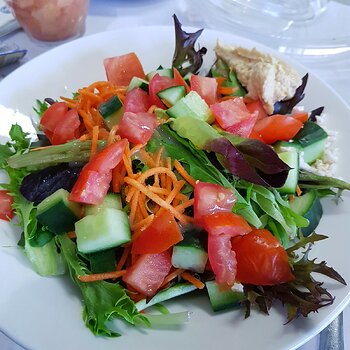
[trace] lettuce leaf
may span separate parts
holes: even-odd
[[[77,276],[82,276],[90,273],[85,263],[79,256],[75,243],[65,236],[60,235],[56,238],[69,269],[71,278],[81,291],[83,298],[83,318],[86,325],[93,333],[94,335],[112,337],[120,336],[120,334],[110,329],[106,323],[116,318],[122,319],[133,325],[141,323],[142,324],[149,325],[147,318],[138,312],[134,302],[129,298],[124,289],[117,283],[109,283],[105,281],[90,282],[88,283],[80,282]]]

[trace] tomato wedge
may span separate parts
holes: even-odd
[[[291,116],[277,114],[258,120],[254,127],[254,131],[258,133],[261,137],[264,142],[268,144],[272,144],[278,141],[288,141],[294,137],[303,126],[303,122]]]
[[[156,118],[154,114],[148,113],[139,113],[125,112],[119,124],[119,133],[121,137],[126,138],[133,144],[146,144],[151,137],[156,126]]]
[[[160,253],[168,249],[183,239],[181,232],[177,223],[173,215],[167,210],[159,210],[152,222],[140,235],[134,242],[132,246],[132,253],[137,254],[149,254]]]
[[[174,66],[173,71],[175,84],[180,86],[184,86],[186,90],[186,93],[189,93],[191,89],[190,88],[189,86],[177,69]]]
[[[252,230],[252,229],[245,219],[241,216],[231,212],[218,212],[211,215],[206,215],[202,217],[203,226],[206,231],[211,235],[217,236],[223,234],[233,237],[237,235],[242,235],[246,234]]]
[[[256,113],[257,113],[257,120],[259,120],[268,117],[268,115],[263,106],[263,103],[260,101],[262,100],[256,100],[245,104],[247,109],[251,114]]]
[[[203,182],[199,182],[195,185],[194,194],[194,220],[195,224],[199,226],[203,226],[203,218],[204,216],[219,212],[231,212],[236,200],[235,194],[231,190],[219,185],[210,183]]]
[[[147,92],[143,90],[140,88],[134,88],[126,94],[124,105],[124,112],[131,112],[135,113],[142,112],[147,112],[151,105]]]
[[[126,54],[119,56],[112,57],[104,59],[104,65],[108,81],[118,86],[128,86],[130,82],[133,77],[137,77],[145,79],[145,74],[141,63],[134,51]]]
[[[163,282],[165,277],[167,276],[172,266],[171,263],[171,256],[168,250],[157,254],[149,254],[141,255],[132,266],[126,269],[126,273],[123,277],[123,281],[129,285],[142,294],[146,295],[148,297],[152,297],[157,291]]]
[[[70,194],[69,198],[71,201],[88,204],[100,204],[105,197],[108,191],[112,177],[112,171],[117,165],[121,161],[125,148],[127,144],[127,140],[123,139],[118,142],[112,144],[108,146],[98,154],[97,154],[95,158],[85,165],[80,174]]]
[[[251,232],[244,236],[232,238],[232,249],[236,252],[237,266],[237,279],[242,283],[257,285],[274,285],[288,282],[295,279],[288,262],[288,257],[287,253],[276,237],[273,236],[271,232],[265,229],[253,229]]]
[[[208,105],[211,105],[217,102],[218,91],[217,93],[218,86],[216,78],[208,77],[201,76],[193,74],[192,76],[191,74],[190,80],[191,90],[192,90],[198,93],[205,101]]]
[[[13,197],[5,190],[0,190],[0,219],[7,221],[9,221],[13,218],[14,214],[12,207],[13,203]]]

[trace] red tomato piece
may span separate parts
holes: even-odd
[[[124,105],[124,112],[131,112],[135,113],[142,112],[147,112],[151,105],[147,92],[143,90],[140,88],[134,88],[126,94]]]
[[[141,63],[137,56],[134,52],[133,52],[122,55],[104,59],[104,65],[108,81],[118,86],[128,86],[130,82],[133,77],[137,77],[145,79],[145,74]]]
[[[290,116],[277,114],[262,119],[257,121],[254,127],[254,129],[262,138],[264,142],[268,144],[272,144],[278,141],[288,141],[294,137],[302,127],[303,123],[299,120]]]
[[[252,230],[252,229],[245,219],[241,216],[231,212],[218,212],[211,215],[206,215],[202,217],[203,226],[206,231],[211,235],[217,236],[223,234],[233,237],[238,235],[242,235],[246,234]]]
[[[185,87],[186,91],[186,93],[189,93],[190,91],[191,90],[189,86],[182,76],[176,68],[173,68],[174,80],[176,84],[176,85],[183,86]]]
[[[304,123],[308,120],[309,116],[310,115],[306,112],[302,111],[297,111],[293,112],[291,116],[296,119],[297,119],[303,123]]]
[[[219,212],[231,212],[234,205],[236,201],[236,197],[231,190],[219,185],[215,184],[202,182],[198,182],[195,187],[194,192],[194,223],[202,227],[203,223],[203,216],[208,215]]]
[[[14,214],[12,207],[13,203],[13,197],[5,190],[0,190],[0,219],[4,220],[9,221],[13,218]]]
[[[263,106],[263,102],[262,104],[261,100],[256,100],[246,104],[246,107],[248,111],[252,114],[257,113],[257,120],[262,119],[268,116],[268,115]]]
[[[251,114],[244,103],[243,98],[236,98],[216,103],[210,106],[215,116],[216,120],[223,129],[233,132],[241,136],[246,137],[249,135],[254,126],[255,122],[257,118],[257,114]]]
[[[167,88],[174,86],[176,86],[175,80],[169,77],[165,76],[160,76],[157,72],[152,78],[149,83],[149,93],[150,101],[151,105],[155,105],[159,107],[164,109],[164,105],[161,101],[157,95],[158,92]]]
[[[288,282],[294,279],[290,266],[288,262],[288,257],[287,253],[276,237],[273,236],[272,233],[265,229],[255,229],[246,235],[241,237],[236,237],[232,239],[232,249],[235,251],[237,260],[237,279],[242,283],[257,285],[274,285]]]
[[[167,210],[160,210],[156,215],[152,222],[140,235],[134,242],[132,246],[132,253],[137,254],[151,254],[160,253],[168,249],[183,239],[181,232],[177,223],[173,215]]]
[[[172,266],[171,263],[171,256],[168,250],[157,254],[149,254],[141,255],[131,267],[127,268],[125,275],[123,277],[123,281],[142,294],[146,295],[148,297],[152,297],[157,291],[163,282],[165,277],[167,276]]]
[[[40,121],[41,127],[45,134],[49,139],[51,143],[55,145],[65,143],[78,137],[79,137],[80,131],[79,133],[81,123],[79,117],[77,110],[75,108],[68,110],[68,105],[64,102],[57,102],[50,106],[44,113]]]
[[[127,141],[124,139],[108,146],[98,154],[97,154],[95,158],[85,165],[71,191],[69,198],[71,201],[88,204],[100,204],[105,197],[108,191],[112,177],[112,171],[117,165],[121,161]]]
[[[198,93],[205,101],[208,105],[211,105],[217,102],[218,88],[217,80],[214,78],[210,77],[206,77],[193,74],[192,76],[191,74],[190,80],[191,90],[192,90]]]
[[[231,286],[235,283],[236,277],[237,263],[236,256],[235,252],[231,248],[231,236],[223,234],[217,236],[208,234],[208,255],[211,267],[215,275],[216,282],[220,284],[226,284]]]
[[[156,126],[156,118],[154,114],[148,113],[139,113],[125,112],[119,124],[119,133],[121,137],[126,138],[133,144],[146,144],[151,137]]]

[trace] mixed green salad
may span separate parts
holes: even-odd
[[[331,195],[337,200],[350,185],[342,180],[309,171],[324,155],[329,134],[316,122],[324,107],[306,112],[297,106],[303,100],[308,74],[301,78],[293,93],[269,105],[263,94],[253,93],[229,60],[219,54],[208,71],[203,71],[202,65],[207,49],[196,44],[202,30],[192,33],[185,32],[174,14],[176,45],[171,68],[159,66],[147,75],[134,52],[104,59],[107,80],[95,82],[78,90],[70,97],[50,97],[36,103],[35,110],[39,117],[38,140],[33,142],[18,124],[13,125],[10,132],[10,141],[0,147],[0,166],[9,176],[9,183],[1,184],[0,199],[0,219],[9,220],[16,214],[23,230],[19,244],[36,272],[43,276],[53,276],[68,273],[82,295],[84,323],[95,335],[118,336],[107,321],[117,318],[136,326],[155,326],[159,323],[179,324],[188,320],[188,312],[170,314],[162,302],[187,293],[205,290],[214,311],[245,307],[247,318],[253,305],[266,314],[277,299],[286,307],[288,322],[301,315],[306,316],[333,302],[334,298],[317,278],[318,273],[345,284],[344,279],[324,261],[307,258],[313,244],[328,237],[315,232],[323,213],[321,199]],[[256,63],[249,61],[250,69],[263,61],[258,55]]]

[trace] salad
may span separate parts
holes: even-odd
[[[286,305],[288,322],[301,315],[305,316],[333,302],[333,298],[314,273],[323,274],[345,284],[343,278],[323,261],[308,260],[310,245],[326,237],[314,232],[323,213],[320,198],[328,195],[337,198],[350,186],[344,181],[304,170],[301,159],[311,167],[323,157],[328,134],[316,121],[323,108],[308,112],[295,107],[303,98],[308,76],[303,77],[293,94],[275,102],[271,114],[266,97],[253,98],[239,71],[232,68],[229,60],[218,55],[209,72],[199,72],[207,49],[194,46],[201,32],[185,33],[175,17],[176,45],[172,68],[159,67],[148,74],[144,73],[142,65],[134,53],[105,59],[107,81],[98,81],[80,89],[71,96],[39,101],[36,111],[40,117],[38,142],[32,142],[17,124],[10,131],[11,141],[1,147],[1,167],[7,171],[11,182],[2,185],[1,212],[3,219],[9,219],[16,212],[23,230],[19,245],[28,257],[35,271],[44,276],[60,275],[68,271],[72,280],[82,292],[84,321],[95,335],[118,336],[107,324],[110,319],[119,318],[138,326],[157,326],[157,322],[181,323],[187,320],[188,312],[171,314],[159,303],[187,293],[205,290],[214,311],[245,306],[247,317],[254,305],[266,314],[276,299]],[[154,307],[163,317],[148,311]]]

